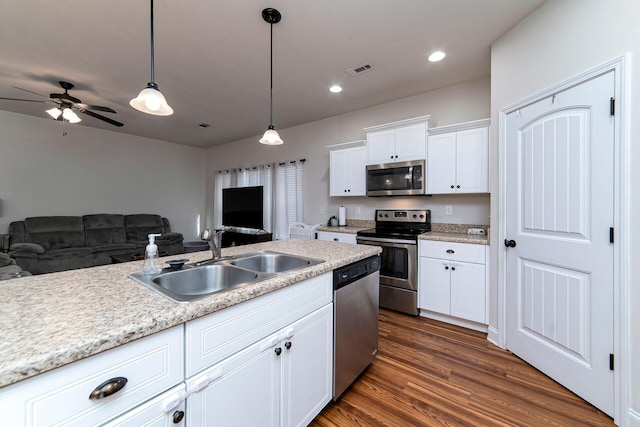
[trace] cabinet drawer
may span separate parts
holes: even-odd
[[[437,258],[447,260],[454,260],[474,263],[485,264],[485,245],[458,243],[423,240],[419,240],[419,256],[426,257]]]
[[[351,243],[356,244],[356,234],[343,233],[335,232],[331,232],[319,231],[317,234],[317,239],[320,240],[342,242],[347,243]]]
[[[0,403],[0,410],[3,414],[3,424],[15,426],[87,426],[101,424],[135,407],[175,385],[183,381],[183,329],[181,325],[73,363],[2,389]],[[126,385],[119,391],[109,396],[96,400],[89,400],[90,395],[100,384],[117,377],[123,377],[127,379]]]
[[[333,291],[332,272],[324,274],[233,306],[186,323],[185,340],[187,350],[186,373],[187,378],[258,341],[266,336],[303,317],[333,300]]]

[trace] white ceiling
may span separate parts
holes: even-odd
[[[44,94],[63,92],[56,81],[65,80],[77,85],[70,93],[88,104],[110,106],[117,114],[101,113],[125,124],[120,129],[83,114],[80,124],[198,147],[205,147],[263,134],[269,122],[269,26],[261,17],[262,8],[275,7],[282,13],[282,21],[274,26],[274,126],[282,129],[481,77],[490,74],[490,43],[539,6],[544,0],[199,0],[182,1],[156,0],[154,4],[155,24],[155,81],[176,113],[168,117],[150,116],[132,109],[128,103],[150,81],[150,51],[149,0],[1,0],[0,5],[0,97],[43,99],[13,86]],[[0,100],[0,109],[44,118],[47,104]],[[425,57],[434,50],[446,50],[447,56],[441,63],[429,63]],[[375,69],[354,78],[344,71],[368,63]],[[335,83],[345,87],[341,94],[332,94],[327,89]],[[203,130],[196,125],[209,122],[212,126]]]

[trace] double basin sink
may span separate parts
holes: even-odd
[[[324,261],[316,259],[270,251],[262,251],[216,260],[212,260],[184,266],[180,271],[164,271],[155,275],[131,274],[129,277],[148,288],[177,303],[184,303],[193,301],[215,293],[236,289],[262,281],[280,274],[322,263]]]

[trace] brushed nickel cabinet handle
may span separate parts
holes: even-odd
[[[91,393],[89,397],[90,400],[98,400],[107,397],[116,393],[122,389],[127,383],[127,378],[121,377],[115,377],[104,382],[94,389]]]

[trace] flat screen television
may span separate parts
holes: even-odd
[[[263,186],[248,187],[226,188],[222,190],[222,226],[251,228],[260,230],[264,229],[263,218]]]

